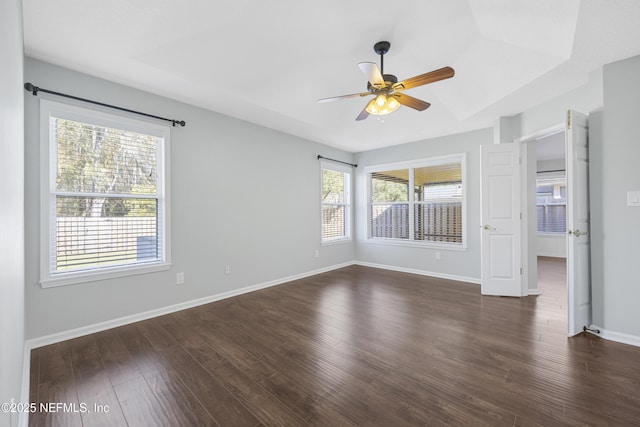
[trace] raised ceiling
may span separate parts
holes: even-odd
[[[29,56],[319,142],[355,152],[491,126],[497,117],[513,115],[587,83],[589,75],[604,64],[640,54],[640,0],[453,0],[361,1],[327,0],[321,2],[240,0],[23,0],[25,54]],[[356,64],[363,61],[379,61],[372,47],[379,40],[391,41],[391,50],[385,57],[385,71],[403,79],[449,65],[457,71],[452,79],[409,90],[407,94],[430,102],[433,106],[421,113],[404,107],[380,120],[373,116],[359,123],[354,120],[366,103],[366,99],[355,98],[329,104],[316,104],[318,98],[365,91],[366,81]]]

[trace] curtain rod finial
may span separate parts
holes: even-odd
[[[33,95],[37,95],[38,90],[39,92],[39,87],[35,86],[29,82],[28,82],[24,84],[25,91],[26,90],[32,92]]]

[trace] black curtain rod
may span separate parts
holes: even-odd
[[[25,90],[30,91],[36,97],[39,91],[76,100],[94,104],[118,110],[136,114],[161,120],[171,122],[173,126],[179,125],[183,127],[187,124],[185,121],[170,119],[150,114],[129,109],[108,104],[75,96],[57,92],[37,87],[28,82],[24,84]]]
[[[355,167],[359,166],[356,164],[346,162],[339,160],[334,159],[325,157],[318,154],[317,159],[323,159],[339,163]]]

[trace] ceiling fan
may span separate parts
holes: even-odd
[[[389,74],[384,74],[384,55],[390,50],[390,43],[386,41],[380,41],[374,45],[374,51],[380,55],[380,68],[374,62],[360,62],[358,65],[368,80],[367,87],[367,92],[318,99],[318,103],[326,103],[354,97],[375,96],[365,107],[355,120],[359,121],[366,119],[370,114],[377,115],[383,115],[393,112],[402,105],[421,111],[426,109],[432,104],[402,93],[402,91],[453,77],[455,72],[452,67],[445,67],[398,82],[397,76]]]

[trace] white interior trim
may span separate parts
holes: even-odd
[[[452,275],[409,268],[367,262],[359,261],[355,261],[354,264],[369,267],[395,271],[432,277],[445,279],[481,285],[481,279],[463,276]]]
[[[596,325],[590,325],[590,329],[595,330],[599,330],[601,333],[597,333],[590,331],[587,332],[592,334],[608,340],[630,345],[640,347],[640,336],[637,336],[619,332],[604,329]]]

